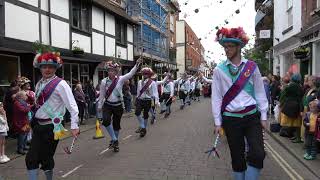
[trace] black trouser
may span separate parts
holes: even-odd
[[[232,160],[232,167],[235,172],[242,172],[246,170],[247,164],[256,168],[261,169],[263,168],[263,163],[265,156],[264,146],[263,139],[262,126],[260,120],[260,113],[254,113],[256,114],[249,115],[242,118],[222,116],[223,121],[221,126],[224,128],[229,146]],[[249,147],[249,153],[247,154],[247,158],[245,158],[245,145],[244,138],[246,137]]]
[[[317,153],[317,140],[314,134],[315,133],[307,133],[307,131],[305,135],[305,139],[306,153],[307,153],[313,157],[316,157]]]
[[[106,127],[108,127],[111,123],[112,121],[113,128],[115,131],[119,131],[121,129],[121,125],[120,124],[123,113],[123,108],[122,104],[120,105],[114,106],[106,103],[104,104],[103,113],[103,120],[102,124]]]
[[[151,101],[153,100],[149,99],[144,100],[140,99],[137,99],[135,114],[136,116],[140,116],[142,111],[143,111],[143,117],[146,121],[147,120],[149,116],[149,112],[151,107]]]
[[[183,101],[184,104],[185,102],[185,98],[186,100],[187,94],[183,91],[179,91],[179,99],[182,99]]]
[[[79,109],[79,115],[80,123],[82,123],[83,122],[84,114],[86,106],[84,102],[81,102],[77,101],[78,111]]]
[[[200,89],[195,89],[194,94],[196,97],[200,97]]]
[[[38,169],[39,168],[39,164],[41,164],[41,169],[46,170],[51,170],[53,169],[55,164],[54,161],[53,157],[54,155],[59,141],[58,140],[54,140],[54,136],[53,129],[54,128],[53,124],[45,125],[39,125],[37,122],[33,127],[33,131],[30,149],[29,150],[26,156],[25,162],[28,170]]]
[[[168,106],[172,104],[172,98],[170,98],[170,93],[163,93],[159,101],[162,103],[163,101],[167,104],[165,105]]]

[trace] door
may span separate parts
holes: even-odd
[[[66,80],[68,84],[72,87],[72,89],[74,88],[76,83],[80,81],[79,66],[79,64],[65,63],[63,67],[63,74],[64,80]]]

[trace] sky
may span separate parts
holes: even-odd
[[[209,56],[211,58],[205,58],[209,61],[213,61],[217,63],[224,59],[225,59],[224,52],[223,48],[215,40],[215,35],[217,30],[215,28],[216,26],[231,27],[238,27],[240,26],[244,28],[245,32],[249,35],[250,39],[249,44],[254,44],[254,38],[255,32],[254,25],[255,17],[256,13],[254,7],[254,0],[188,0],[178,0],[182,12],[179,15],[181,20],[185,20],[191,27],[201,41],[206,51],[205,56]],[[236,15],[235,11],[239,8],[240,13]],[[195,13],[195,9],[199,9],[198,13]],[[229,24],[225,25],[225,20],[227,20]]]

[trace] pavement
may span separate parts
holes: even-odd
[[[106,138],[94,140],[92,138],[95,133],[94,125],[87,124],[88,128],[81,127],[81,134],[76,143],[72,154],[68,155],[63,152],[63,147],[71,145],[72,138],[67,138],[59,142],[55,157],[56,166],[54,170],[54,179],[95,179],[119,179],[172,180],[180,179],[187,180],[191,179],[218,180],[228,180],[232,179],[231,172],[231,161],[225,137],[222,137],[218,147],[221,158],[213,157],[208,157],[204,152],[212,146],[214,138],[210,99],[201,99],[201,102],[194,102],[191,106],[187,106],[184,110],[180,110],[176,102],[173,107],[173,112],[169,118],[165,119],[159,115],[155,124],[148,127],[147,137],[141,138],[134,132],[139,124],[136,119],[132,114],[122,119],[122,128],[120,136],[120,153],[115,153],[107,148],[110,138],[104,131]],[[267,133],[265,142],[267,153],[263,170],[261,180],[314,180],[319,178],[302,163],[290,153],[277,141]],[[6,164],[0,165],[0,180],[18,180],[26,179],[26,174],[24,158],[20,156]],[[40,172],[40,179],[44,179],[44,174]]]

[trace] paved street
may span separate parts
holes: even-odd
[[[212,130],[213,124],[211,116],[211,105],[209,99],[202,99],[201,103],[196,102],[182,111],[175,106],[171,117],[167,119],[158,116],[157,122],[153,125],[149,126],[147,136],[141,139],[134,132],[137,127],[137,120],[133,117],[127,117],[123,119],[120,146],[120,153],[115,153],[106,149],[110,137],[93,141],[94,129],[82,133],[75,146],[74,151],[71,155],[66,155],[61,148],[70,145],[72,138],[60,141],[55,158],[56,162],[55,175],[55,179],[162,179],[205,179],[224,180],[231,179],[230,169],[231,170],[229,151],[226,145],[226,139],[223,137],[219,148],[221,159],[212,157],[208,158],[204,151],[211,147],[213,138]],[[262,172],[263,175],[262,180],[275,180],[304,179],[314,180],[319,178],[314,176],[270,137],[266,134],[266,145],[268,153],[265,163],[265,167]],[[10,179],[19,180],[26,179],[26,172],[25,168],[24,157],[20,157],[10,162],[0,166],[0,180],[5,179]],[[42,172],[40,172],[40,177],[44,177]]]

